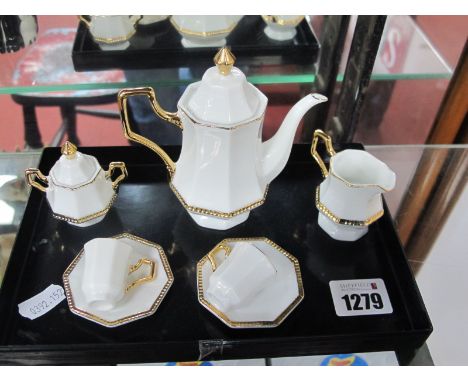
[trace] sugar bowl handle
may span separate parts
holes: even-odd
[[[115,169],[119,169],[122,173],[113,181],[112,182],[112,186],[114,190],[117,189],[118,185],[128,176],[128,174],[125,163],[123,162],[112,162],[109,164],[109,168],[107,172],[106,171],[106,176],[107,178],[111,178]]]
[[[314,135],[312,144],[311,149],[311,153],[313,157],[320,167],[323,177],[328,177],[328,170],[323,160],[317,151],[317,146],[319,142],[319,139],[322,139],[326,147],[326,149],[331,158],[332,157],[337,154],[334,149],[331,137],[321,130],[319,129],[314,131]]]
[[[39,169],[34,168],[30,168],[25,170],[25,175],[27,183],[31,186],[34,187],[43,192],[46,192],[48,188],[49,183],[47,177],[44,175],[42,173]],[[36,182],[36,178],[46,185],[47,186],[45,186],[37,181]]]
[[[129,273],[129,275],[138,270],[141,266],[146,265],[150,266],[150,271],[148,275],[140,278],[130,283],[126,288],[126,292],[127,292],[134,287],[143,283],[151,281],[155,279],[156,266],[155,262],[146,258],[142,258],[134,265],[130,266]]]
[[[231,252],[231,247],[230,247],[226,245],[220,244],[207,255],[211,265],[212,271],[215,272],[218,266],[216,263],[216,259],[215,257],[218,252],[222,250],[226,251],[225,252],[225,257],[229,256]]]

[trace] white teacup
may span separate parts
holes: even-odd
[[[79,16],[80,20],[86,24],[93,38],[99,45],[102,50],[119,50],[126,49],[130,44],[128,40],[135,34],[137,22],[141,19],[142,15],[134,15],[130,16],[126,15],[105,15],[101,16],[90,16],[90,21],[82,16]]]
[[[266,15],[262,17],[268,26],[264,30],[265,34],[270,38],[274,40],[282,41],[289,40],[293,39],[297,34],[296,27],[301,23],[305,16],[295,15]]]
[[[133,265],[129,265],[132,257],[133,248],[127,244],[119,240],[111,238],[97,238],[87,242],[84,246],[84,269],[82,283],[81,287],[88,305],[96,309],[104,311],[112,310],[131,288],[135,287],[145,282],[153,280],[155,275],[155,262],[145,258],[141,258]],[[148,275],[133,281],[129,280],[130,275],[141,267],[144,264],[149,265],[150,271]]]
[[[262,290],[269,285],[276,275],[276,270],[269,260],[258,248],[251,244],[244,242],[236,243],[232,250],[229,246],[220,245],[208,255],[214,272],[210,277],[208,287],[206,291],[206,296],[211,303],[220,311],[225,312],[230,309],[248,302]],[[225,250],[227,259],[217,268],[215,256],[220,250]]]

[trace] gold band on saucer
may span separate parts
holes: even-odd
[[[74,301],[70,285],[69,276],[83,256],[84,254],[84,249],[81,250],[63,274],[63,282],[68,305],[71,312],[77,315],[107,327],[114,327],[140,319],[151,315],[156,312],[157,309],[166,295],[174,280],[174,277],[170,267],[169,263],[162,247],[154,243],[128,233],[122,233],[111,238],[118,239],[126,238],[154,248],[158,251],[164,270],[166,273],[168,280],[162,289],[160,293],[149,309],[145,311],[135,313],[131,315],[112,321],[107,320],[90,313],[77,308]]]
[[[197,281],[198,299],[201,304],[227,325],[232,328],[271,328],[280,325],[284,320],[302,300],[304,297],[304,290],[300,268],[298,260],[294,256],[266,237],[253,237],[251,238],[227,238],[220,242],[214,249],[215,250],[221,246],[230,248],[229,243],[243,242],[248,241],[263,241],[282,254],[293,264],[298,287],[298,295],[283,311],[275,320],[269,321],[234,321],[228,318],[226,314],[214,307],[211,303],[207,301],[204,295],[203,278],[203,268],[206,262],[211,260],[209,254],[206,255],[197,262]]]

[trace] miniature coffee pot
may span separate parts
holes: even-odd
[[[295,133],[302,117],[311,107],[328,100],[323,95],[311,94],[303,98],[290,110],[276,134],[266,142],[262,142],[262,127],[268,100],[266,96],[248,81],[242,71],[233,66],[236,57],[224,46],[216,55],[214,60],[216,65],[205,72],[201,81],[189,85],[178,102],[178,112],[167,112],[158,104],[154,90],[150,87],[130,89],[124,89],[119,92],[118,100],[125,137],[129,139],[143,144],[158,154],[165,163],[170,175],[170,186],[181,203],[198,225],[205,227],[223,230],[244,222],[248,217],[251,210],[261,205],[265,200],[269,183],[284,169],[290,154]],[[164,120],[170,122],[183,130],[182,150],[176,164],[162,148],[155,143],[133,132],[130,125],[127,101],[129,96],[142,95],[148,97],[156,114]]]
[[[48,176],[43,175],[39,169],[31,168],[26,170],[25,174],[28,184],[46,193],[46,197],[52,210],[54,217],[80,227],[86,227],[100,222],[110,209],[117,195],[116,191],[120,182],[126,178],[128,172],[124,162],[111,162],[107,171],[103,170],[96,158],[79,152],[76,146],[67,141],[61,148],[61,156],[51,169]],[[110,179],[117,168],[122,173],[114,180]]]
[[[388,166],[367,152],[362,150],[347,149],[338,153],[333,149],[331,137],[320,130],[315,130],[311,150],[311,154],[318,164],[325,179],[316,189],[316,206],[319,210],[318,225],[333,238],[342,241],[356,241],[368,232],[368,226],[384,215],[382,197],[381,193],[393,190],[396,180],[396,175]],[[330,157],[329,170],[316,150],[320,138],[324,141],[327,151]]]

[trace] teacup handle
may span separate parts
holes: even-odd
[[[221,250],[225,250],[225,257],[229,256],[231,252],[231,247],[230,247],[226,245],[220,244],[207,255],[210,262],[212,268],[212,272],[215,272],[218,266],[216,263],[216,259],[215,257],[217,253]]]
[[[127,172],[126,166],[124,162],[112,162],[109,164],[109,168],[107,172],[106,171],[106,176],[107,178],[111,178],[115,169],[119,169],[122,173],[112,182],[112,186],[114,190],[118,187],[119,183],[125,179],[128,175],[128,170]]]
[[[25,170],[25,175],[27,183],[31,186],[34,187],[43,192],[46,192],[48,188],[49,183],[47,177],[44,175],[42,173],[39,169],[34,168],[30,168]],[[35,180],[36,177],[42,182],[46,184],[47,188],[40,183]]]
[[[155,276],[156,266],[155,262],[146,258],[142,258],[134,265],[130,266],[129,275],[138,270],[141,266],[146,265],[150,266],[150,273],[146,276],[140,278],[130,283],[126,288],[126,292],[127,292],[134,287],[135,287],[142,284],[143,283],[148,282],[154,280]]]
[[[314,131],[314,135],[312,144],[311,149],[311,153],[313,157],[320,167],[323,177],[328,177],[328,170],[323,160],[317,151],[317,146],[319,142],[319,138],[323,140],[327,150],[328,154],[332,157],[337,154],[334,149],[331,137],[321,130],[318,129]]]
[[[84,17],[85,16],[80,15],[79,14],[78,19],[81,21],[89,28],[91,28],[91,22]]]

